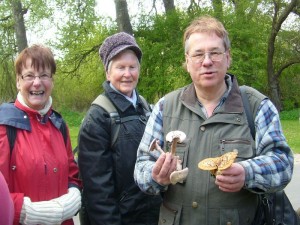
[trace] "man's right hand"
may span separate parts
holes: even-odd
[[[157,160],[153,168],[152,173],[152,178],[159,184],[163,186],[169,185],[171,183],[170,178],[170,174],[174,171],[176,170],[178,157],[177,156],[173,156],[171,153],[167,152],[162,154],[161,154],[159,158]]]

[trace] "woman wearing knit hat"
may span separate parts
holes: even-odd
[[[109,113],[102,107],[96,104],[92,104],[81,126],[78,141],[78,148],[79,150],[78,161],[84,187],[83,196],[84,209],[80,215],[81,225],[93,224],[136,225],[156,225],[158,221],[159,208],[161,203],[161,197],[143,193],[135,183],[133,177],[133,172],[136,159],[137,149],[143,134],[146,122],[150,113],[150,109],[147,104],[137,92],[136,87],[138,82],[140,71],[140,64],[142,56],[142,52],[135,40],[131,35],[122,32],[111,36],[105,39],[99,51],[100,57],[103,63],[106,74],[106,80],[103,84],[104,92],[103,94],[116,109],[119,123],[117,137],[115,141],[111,139],[116,132],[112,123],[118,122],[113,120]]]

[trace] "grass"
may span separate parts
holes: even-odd
[[[282,128],[285,136],[289,145],[295,154],[296,153],[300,153],[300,120],[281,120]]]
[[[300,153],[300,127],[299,108],[298,110],[294,110],[280,113],[281,122],[283,131],[289,145],[295,154],[296,153]],[[71,140],[72,146],[74,149],[77,145],[77,139],[81,122],[85,114],[85,113],[72,112],[67,110],[61,110],[60,112],[63,116],[63,117],[66,121],[69,127],[70,131]]]
[[[77,145],[77,139],[79,131],[79,127],[77,126],[69,126],[70,134],[70,136],[73,150]]]

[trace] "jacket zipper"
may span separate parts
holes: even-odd
[[[221,142],[221,149],[224,150],[225,148],[225,144],[240,144],[238,143],[250,145],[252,143],[248,140],[238,139],[235,140],[223,140],[219,141]]]

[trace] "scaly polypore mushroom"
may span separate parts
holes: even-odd
[[[207,158],[203,160],[198,163],[198,168],[204,170],[209,170],[212,175],[214,176],[222,174],[222,171],[228,168],[232,165],[238,154],[238,150],[236,149],[235,148],[232,152],[228,152],[224,154],[219,157],[211,158]]]

